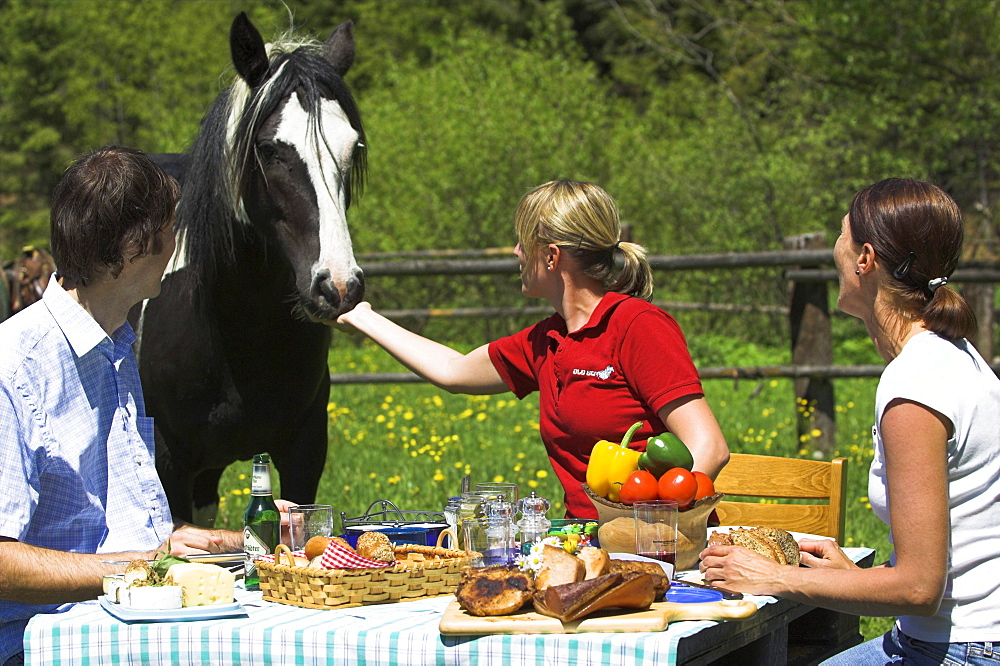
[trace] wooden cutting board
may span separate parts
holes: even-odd
[[[754,614],[758,608],[753,602],[746,600],[725,600],[701,603],[684,603],[656,602],[646,611],[603,611],[570,623],[563,623],[557,619],[539,614],[533,611],[523,611],[509,616],[483,617],[474,616],[461,609],[457,599],[453,599],[442,617],[439,628],[442,635],[527,634],[562,634],[590,632],[607,633],[638,632],[656,632],[664,630],[670,622],[686,620],[733,620],[744,619]]]

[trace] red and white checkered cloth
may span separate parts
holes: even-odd
[[[383,562],[362,557],[355,552],[332,541],[329,542],[320,559],[320,567],[327,569],[355,569],[382,568],[392,566],[392,563]],[[254,559],[273,563],[275,559],[273,554],[267,554]],[[293,557],[305,558],[304,550],[292,552]],[[280,563],[285,563],[283,557]]]

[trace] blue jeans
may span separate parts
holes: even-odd
[[[906,636],[895,627],[885,635],[853,647],[822,662],[821,666],[930,666],[935,665],[958,666],[987,666],[1000,664],[1000,643],[988,642],[964,643],[943,643],[923,641]]]

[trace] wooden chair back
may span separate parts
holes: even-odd
[[[846,506],[847,458],[836,458],[830,462],[804,459],[734,453],[714,483],[717,492],[751,498],[776,499],[806,499],[827,500],[825,504],[785,503],[722,500],[716,507],[721,525],[765,526],[792,531],[834,537],[840,544],[844,543],[844,521]]]

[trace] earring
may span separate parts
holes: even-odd
[[[856,269],[855,272],[856,275],[860,275],[860,269]]]

